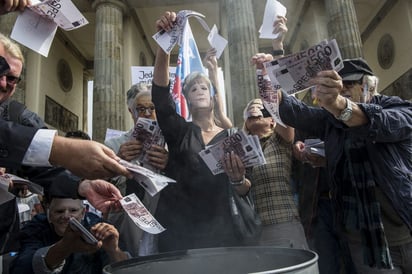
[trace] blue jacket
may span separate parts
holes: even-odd
[[[373,97],[369,104],[358,104],[370,121],[365,125],[357,127],[348,127],[324,109],[308,106],[293,97],[284,93],[279,108],[281,118],[286,124],[320,138],[325,141],[325,149],[327,161],[327,170],[333,192],[337,182],[338,165],[343,155],[344,142],[346,138],[360,138],[365,140],[376,183],[388,197],[398,214],[412,232],[412,137],[411,133],[412,123],[412,103],[399,98],[381,95]]]
[[[34,273],[32,262],[35,253],[38,249],[52,245],[61,239],[54,231],[49,223],[45,214],[41,213],[34,216],[32,220],[27,223],[21,230],[20,237],[21,247],[16,258],[11,264],[9,273],[14,274],[24,273],[25,274]],[[102,250],[99,250],[94,253],[74,253],[68,257],[61,273],[76,274],[101,274],[104,266],[109,263],[109,259],[106,253]],[[84,218],[83,223],[87,229],[102,219],[99,218],[94,218],[92,214],[86,213],[86,218]]]

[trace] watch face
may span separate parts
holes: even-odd
[[[343,110],[339,118],[339,120],[346,121],[347,121],[351,118],[352,114],[352,110],[347,108]]]
[[[346,107],[341,113],[339,117],[337,117],[337,119],[343,121],[347,121],[351,118],[352,114],[352,105],[350,100],[346,98]]]

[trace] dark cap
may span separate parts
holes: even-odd
[[[48,194],[49,201],[54,198],[71,198],[76,199],[78,195],[77,194],[79,182],[81,179],[70,172],[66,170],[58,175],[53,179],[49,189]]]
[[[54,198],[68,198],[79,199],[78,192],[78,186],[81,179],[64,168],[60,167],[56,167],[52,168],[48,168],[41,172],[35,176],[33,176],[32,181],[44,187],[44,196],[48,203]]]
[[[6,75],[9,71],[10,69],[9,65],[6,60],[3,56],[0,56],[0,76],[2,76]]]
[[[341,76],[343,81],[357,81],[361,79],[365,74],[368,75],[374,75],[372,71],[372,70],[364,59],[360,58],[357,58],[353,59],[346,59],[342,62],[344,63],[344,67],[338,72],[340,76]]]

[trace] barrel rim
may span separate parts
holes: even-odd
[[[272,274],[301,269],[317,263],[318,259],[318,254],[312,250],[302,249],[297,249],[273,246],[242,246],[238,247],[225,247],[207,248],[183,250],[167,252],[146,256],[133,258],[108,265],[103,268],[103,273],[112,273],[111,271],[119,270],[148,263],[173,261],[186,258],[190,256],[196,257],[208,255],[218,255],[219,253],[226,254],[229,252],[259,251],[282,251],[282,253],[292,252],[294,253],[299,252],[313,257],[302,263],[278,269],[258,272],[252,272],[248,274]]]

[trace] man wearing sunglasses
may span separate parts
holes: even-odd
[[[62,166],[67,168],[77,175],[90,179],[107,178],[120,174],[127,176],[131,176],[127,169],[118,163],[119,158],[109,149],[103,145],[93,141],[77,140],[62,137],[57,135],[55,130],[39,129],[32,127],[24,126],[16,122],[8,121],[0,116],[0,165],[9,168],[18,168],[22,165],[47,167],[53,165]],[[19,47],[1,34],[0,45],[0,92],[0,103],[7,100],[14,94],[23,66],[23,58]],[[94,183],[88,187],[87,193],[80,189],[87,184],[79,185],[79,193],[88,198],[95,198],[110,202],[113,195],[120,198],[121,196],[117,189],[108,183],[101,180],[97,183]],[[102,207],[103,211],[109,207]]]
[[[20,76],[24,62],[24,58],[19,46],[0,33],[0,58],[3,58],[3,63],[6,62],[8,66],[8,70],[6,70],[0,74],[0,117],[5,120],[16,122],[22,125],[38,128],[46,128],[46,126],[42,119],[35,113],[26,108],[26,106],[15,100],[10,99],[15,92],[17,85],[21,80]]]
[[[147,168],[159,172],[165,170],[168,163],[168,152],[164,146],[152,144],[150,148],[145,151],[144,144],[144,139],[153,137],[139,135],[137,139],[134,135],[135,126],[133,126],[130,130],[119,136],[106,140],[105,144],[116,152],[119,157],[125,160],[135,162],[142,153],[146,153],[148,163],[140,163]],[[111,223],[115,224],[121,235],[120,240],[121,245],[134,256],[141,256],[150,255],[156,253],[157,249],[155,237],[149,234],[135,228],[135,224],[128,218],[124,216],[124,212],[110,214],[108,218]],[[156,113],[154,103],[152,102],[151,85],[143,83],[139,83],[131,86],[127,93],[127,106],[133,120],[133,125],[136,125],[139,118],[143,118],[156,120]],[[111,181],[121,190],[122,194],[126,194],[135,193],[143,202],[152,214],[155,212],[159,195],[153,197],[145,192],[145,190],[133,181],[127,180],[123,177],[117,177]]]

